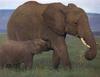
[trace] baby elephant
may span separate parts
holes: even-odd
[[[24,41],[15,41],[9,40],[3,44],[0,48],[0,67],[3,68],[8,66],[9,64],[12,68],[12,66],[19,65],[20,68],[22,68],[22,67],[26,69],[31,69],[32,67],[33,55],[38,53],[42,52],[42,50],[46,48],[47,44],[46,46],[46,42],[40,39],[37,39],[33,41],[32,40]]]

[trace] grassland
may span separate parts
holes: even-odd
[[[80,40],[76,38],[71,36],[67,36],[66,41],[68,45],[68,47],[70,58],[72,65],[73,69],[71,70],[64,70],[62,66],[60,64],[60,67],[58,71],[54,70],[52,66],[52,51],[41,53],[43,54],[39,54],[34,57],[34,61],[32,70],[27,70],[25,71],[17,69],[18,70],[14,69],[1,69],[0,72],[0,77],[100,77],[100,45],[99,47],[100,43],[100,37],[96,37],[96,41],[99,45],[97,46],[98,50],[98,52],[97,56],[94,60],[90,61],[85,60],[83,56],[85,51],[86,51],[87,48],[82,44]],[[6,39],[6,34],[2,34],[4,33],[0,34],[0,44],[2,44]]]

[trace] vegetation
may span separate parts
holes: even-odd
[[[96,37],[96,41],[98,45],[99,44],[98,46],[97,44],[98,52],[97,56],[94,60],[90,61],[85,60],[83,55],[87,48],[81,43],[82,42],[78,40],[80,39],[71,36],[67,36],[66,40],[68,44],[68,47],[70,58],[72,65],[73,69],[71,70],[64,70],[61,64],[60,67],[58,71],[54,70],[52,66],[52,51],[45,52],[41,54],[36,55],[34,58],[33,66],[32,70],[26,70],[14,69],[10,69],[4,68],[6,69],[0,69],[0,77],[100,77],[100,51],[99,53],[100,49],[100,37]],[[6,38],[6,34],[0,34],[0,44],[2,44]]]

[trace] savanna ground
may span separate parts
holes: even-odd
[[[73,69],[71,70],[64,70],[62,66],[60,64],[60,67],[58,71],[54,70],[52,66],[52,51],[41,53],[43,54],[39,54],[34,57],[34,61],[32,70],[26,70],[24,71],[19,69],[15,70],[17,69],[1,69],[0,72],[0,77],[100,77],[100,37],[98,37],[100,36],[96,37],[96,41],[99,45],[97,45],[98,51],[97,57],[94,60],[90,61],[85,60],[84,57],[82,57],[87,48],[82,44],[80,40],[76,38],[71,36],[67,36],[66,41],[67,41],[68,47],[70,58],[72,65]],[[6,39],[6,34],[4,33],[0,33],[0,44],[2,44]]]

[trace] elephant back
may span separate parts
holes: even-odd
[[[43,15],[44,21],[46,26],[47,26],[53,31],[61,35],[64,35],[65,33],[65,17],[63,11],[64,9],[65,11],[65,6],[63,4],[59,3],[55,3],[48,5],[48,6],[44,12]]]
[[[29,1],[21,5],[17,8],[16,9],[11,16],[8,22],[7,27],[8,38],[11,40],[20,40],[24,41],[27,40],[31,40],[35,38],[40,38],[42,34],[41,35],[42,31],[43,21],[42,14],[44,10],[47,6],[48,5],[43,5],[38,3],[38,2],[33,1]]]

